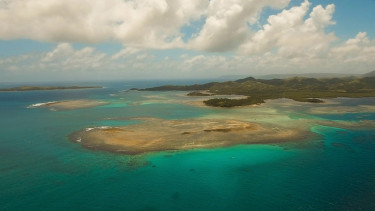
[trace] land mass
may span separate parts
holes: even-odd
[[[273,125],[266,125],[231,119],[199,119],[177,120],[168,120],[148,118],[144,122],[139,124],[120,127],[108,127],[88,128],[74,133],[69,136],[70,141],[79,143],[85,148],[101,150],[132,155],[158,151],[185,150],[200,148],[211,148],[231,146],[241,144],[268,143],[274,143],[295,141],[305,139],[313,134],[306,128],[301,127],[295,128],[287,128],[277,127]]]
[[[49,108],[49,109],[54,111],[61,110],[66,110],[77,109],[94,107],[99,106],[107,105],[108,103],[103,101],[93,100],[84,99],[80,99],[78,100],[69,100],[59,101],[40,103],[33,104],[27,107],[30,108]]]
[[[257,79],[250,77],[234,81],[220,82],[214,82],[203,84],[186,85],[184,86],[169,85],[143,89],[138,89],[141,91],[193,91],[187,95],[190,96],[228,95],[243,95],[244,99],[215,98],[204,101],[205,105],[217,107],[230,107],[250,105],[264,103],[265,100],[271,99],[286,98],[301,102],[318,103],[322,103],[324,98],[351,97],[349,98],[375,97],[375,76],[369,77],[357,77],[335,78],[320,78],[294,77],[286,79]]]
[[[20,87],[16,87],[10,88],[0,89],[0,91],[4,92],[11,91],[35,91],[54,90],[58,90],[77,89],[91,89],[104,88],[101,86],[18,86]]]

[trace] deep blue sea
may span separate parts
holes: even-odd
[[[0,210],[214,210],[375,210],[375,128],[359,128],[347,129],[313,124],[310,129],[318,138],[302,140],[298,142],[266,145],[242,145],[225,148],[156,153],[140,156],[130,156],[100,151],[93,151],[83,148],[78,144],[69,141],[67,137],[72,132],[94,126],[116,126],[138,123],[130,117],[154,117],[166,119],[198,118],[209,115],[227,115],[237,110],[201,107],[180,103],[187,98],[180,92],[125,92],[132,87],[150,87],[173,82],[169,81],[134,81],[132,82],[112,82],[80,83],[80,85],[104,85],[104,89],[15,92],[0,92]],[[342,106],[375,105],[375,98],[363,99],[333,99],[334,103],[327,105],[296,104],[292,101],[286,101],[293,106],[283,106],[283,102],[267,103],[261,108],[240,108],[241,113],[251,109],[257,109],[261,112],[273,111],[269,118],[273,118],[277,115],[289,121],[300,119],[317,119],[356,123],[364,120],[375,121],[375,110],[370,110],[345,113],[315,114],[307,111],[314,106]],[[72,99],[96,99],[110,102],[109,105],[82,109],[54,111],[42,108],[26,108],[32,104],[52,101]],[[1,84],[2,87],[16,86],[18,84]],[[183,80],[173,84],[187,84]]]

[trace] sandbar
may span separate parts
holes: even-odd
[[[120,127],[101,127],[84,129],[69,135],[69,139],[80,144],[86,148],[107,151],[132,155],[161,151],[182,150],[186,150],[200,148],[209,148],[224,147],[242,144],[271,143],[288,142],[292,141],[303,140],[313,135],[308,129],[298,128],[285,128],[231,119],[197,119],[169,120],[149,118],[143,119],[142,123]]]
[[[373,105],[359,105],[355,106],[335,106],[323,107],[319,107],[311,108],[309,112],[313,114],[334,114],[353,113],[375,113],[375,106]]]
[[[18,86],[20,87],[16,87],[10,88],[0,89],[0,92],[20,91],[42,91],[57,90],[82,89],[94,89],[105,88],[101,86]]]
[[[108,103],[103,101],[91,100],[83,99],[79,99],[81,100],[76,100],[56,101],[52,102],[40,103],[34,104],[29,106],[29,108],[35,108],[39,107],[44,108],[48,108],[51,110],[69,110],[74,109],[87,108],[105,105],[110,104]]]

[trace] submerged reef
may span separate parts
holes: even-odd
[[[73,100],[57,101],[42,103],[33,104],[27,107],[30,108],[39,108],[37,107],[44,108],[48,108],[51,110],[67,110],[74,109],[87,108],[105,105],[109,104],[106,102],[96,100],[92,100],[83,99],[79,100]]]
[[[200,148],[209,148],[222,147],[243,144],[266,143],[273,143],[302,140],[312,135],[310,131],[304,127],[284,128],[273,125],[262,124],[236,120],[232,119],[199,119],[169,120],[145,118],[142,123],[138,124],[119,127],[108,127],[88,128],[74,133],[69,136],[70,140],[74,142],[80,143],[83,147],[132,155],[158,151],[180,150],[184,150]]]
[[[4,91],[2,92],[9,91],[41,91],[54,90],[58,90],[77,89],[94,89],[105,88],[101,86],[20,86],[18,87],[8,88],[0,89],[0,91]]]

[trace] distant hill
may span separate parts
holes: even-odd
[[[253,75],[251,76],[257,79],[285,79],[294,77],[298,77],[319,78],[333,78],[354,77],[370,77],[375,76],[375,70],[370,72],[362,74],[358,74],[338,73],[306,73],[298,74],[300,73],[292,74],[278,74],[258,75]],[[245,75],[223,75],[225,76],[221,76],[217,79],[220,81],[226,80],[230,80],[234,81],[235,80],[240,80],[246,77]]]
[[[246,77],[246,75],[224,75],[217,78],[220,82],[221,81],[236,80]]]
[[[274,74],[259,76],[255,78],[262,79],[285,79],[293,77],[301,77],[318,78],[339,78],[346,77],[361,76],[357,74],[351,74],[333,73],[306,73],[304,74]]]
[[[256,78],[257,79],[285,79],[294,77],[298,77],[319,78],[333,78],[354,77],[370,77],[375,76],[375,70],[364,74],[357,74],[337,73],[309,73],[297,74],[299,73],[293,74],[279,74],[259,75],[253,75],[252,77]],[[241,75],[226,75],[225,76],[221,76],[217,79],[220,81],[227,80],[240,80],[246,77],[247,76]]]
[[[236,99],[216,98],[205,101],[206,105],[224,107],[229,107],[247,105],[262,103],[268,99],[287,98],[302,102],[319,103],[323,101],[317,98],[325,98],[348,97],[356,98],[363,97],[375,97],[375,76],[371,77],[351,77],[320,78],[304,77],[293,77],[285,79],[256,79],[252,77],[243,78],[235,81],[215,82],[185,86],[168,85],[164,86],[143,89],[139,91],[170,91],[174,90],[185,91],[192,91],[188,96],[204,96],[198,91],[204,91],[210,95],[243,95],[248,97],[244,99]]]
[[[363,74],[363,77],[371,77],[375,76],[375,70],[370,72],[369,72],[365,74]]]

